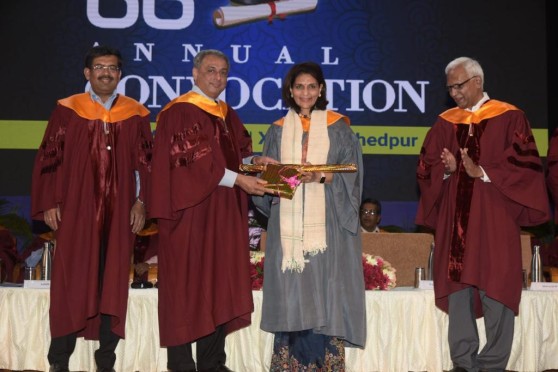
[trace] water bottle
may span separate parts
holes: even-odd
[[[42,258],[42,266],[41,279],[44,280],[50,280],[51,278],[52,255],[53,245],[51,242],[45,242],[44,244],[44,248]]]
[[[540,252],[540,246],[538,245],[534,245],[534,249],[531,264],[531,281],[534,282],[542,282],[542,270]]]
[[[424,276],[425,272],[423,267],[416,267],[415,269],[414,288],[419,288],[420,286],[420,282],[425,279]]]
[[[431,244],[430,251],[428,259],[427,274],[427,280],[433,280],[433,261],[434,249],[435,245],[434,240]]]

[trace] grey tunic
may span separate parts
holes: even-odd
[[[254,203],[263,213],[269,216],[264,269],[263,304],[261,329],[270,332],[288,332],[312,329],[317,333],[339,337],[345,340],[347,346],[364,347],[366,336],[366,316],[361,241],[359,223],[359,208],[361,199],[362,175],[362,156],[360,144],[352,130],[342,119],[327,127],[331,146],[327,158],[327,164],[355,163],[359,170],[355,173],[335,173],[331,184],[325,184],[327,247],[324,253],[306,257],[309,261],[302,272],[281,271],[282,253],[280,237],[279,198],[269,196],[253,197]],[[265,137],[263,154],[280,161],[282,126],[271,125]],[[295,192],[304,192],[303,183]]]

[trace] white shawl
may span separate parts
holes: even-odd
[[[326,218],[325,193],[324,184],[316,183],[305,183],[303,187],[296,191],[292,200],[281,199],[280,206],[280,230],[283,259],[282,264],[282,271],[291,270],[300,272],[304,269],[305,263],[304,254],[314,255],[324,251],[327,247],[325,222]],[[312,164],[326,164],[330,145],[327,127],[327,111],[313,110],[311,118],[308,139],[307,157],[306,161]],[[287,114],[283,124],[281,146],[281,164],[302,164],[302,142],[303,130],[300,118],[292,108]]]

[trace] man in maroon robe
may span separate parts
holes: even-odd
[[[171,101],[158,115],[153,156],[152,187],[149,201],[152,217],[158,218],[159,237],[158,246],[159,325],[161,346],[167,346],[169,369],[175,371],[196,371],[196,365],[192,356],[191,343],[196,342],[197,364],[198,371],[226,371],[225,335],[250,324],[253,305],[249,272],[248,211],[247,194],[263,195],[265,182],[258,178],[236,173],[244,158],[258,164],[273,161],[265,157],[252,157],[251,138],[233,109],[218,98],[226,86],[229,67],[228,59],[221,51],[205,50],[198,53],[194,60],[193,75],[195,85],[191,91]]]
[[[554,221],[558,226],[558,127],[553,132],[549,141],[549,145],[547,155],[547,185],[550,192],[551,197],[554,204]]]
[[[112,371],[116,357],[114,351],[120,338],[124,338],[128,291],[129,270],[135,234],[143,227],[145,220],[145,208],[142,201],[147,192],[152,143],[148,110],[135,100],[116,93],[116,88],[121,76],[122,59],[119,51],[108,47],[100,46],[91,49],[86,56],[84,74],[92,86],[88,93],[77,94],[59,101],[50,118],[35,161],[32,188],[32,217],[43,221],[55,231],[56,243],[51,277],[50,326],[52,339],[48,356],[52,371],[68,371],[68,363],[78,337],[100,340],[100,348],[94,353],[98,371]]]
[[[546,177],[547,185],[554,208],[554,225],[558,226],[558,128],[555,128],[550,138],[547,156],[547,173]],[[558,231],[555,231],[555,236],[553,241],[549,244],[543,244],[541,247],[541,259],[543,266],[558,267]]]
[[[417,178],[421,193],[416,223],[435,229],[434,286],[436,306],[449,314],[448,338],[454,371],[504,371],[510,355],[513,338],[514,316],[518,314],[522,288],[520,226],[538,225],[549,220],[549,206],[542,165],[528,120],[523,112],[510,104],[490,99],[483,90],[484,74],[478,62],[466,57],[459,57],[446,66],[447,90],[458,106],[441,114],[426,136],[420,155],[417,170]],[[476,319],[483,316],[486,327],[486,344],[480,353]]]

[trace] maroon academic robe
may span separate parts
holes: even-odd
[[[150,200],[152,217],[158,218],[159,235],[158,248],[159,325],[161,346],[174,346],[194,341],[215,331],[217,326],[224,325],[228,333],[250,324],[253,305],[249,272],[249,261],[247,195],[238,187],[231,188],[218,185],[224,174],[226,168],[237,172],[243,158],[251,154],[251,139],[234,110],[223,101],[219,104],[194,92],[190,92],[172,101],[160,112],[157,122],[153,155],[152,190]]]
[[[59,205],[62,219],[56,232],[56,245],[51,276],[50,326],[52,338],[76,332],[88,339],[98,339],[100,320],[99,313],[112,315],[112,331],[118,335],[124,337],[128,292],[128,279],[134,239],[130,224],[130,211],[136,199],[135,170],[140,174],[140,199],[147,193],[152,141],[148,110],[133,99],[119,95],[110,111],[92,100],[89,93],[82,93],[59,101],[49,120],[44,137],[35,160],[32,188],[32,218],[43,220],[43,212]],[[107,250],[102,290],[99,284],[99,272],[101,245]]]
[[[558,128],[554,130],[550,139],[549,144],[547,155],[547,185],[554,204],[554,220],[557,225],[558,223]]]
[[[544,178],[543,168],[529,123],[524,113],[512,105],[494,100],[488,100],[476,113],[454,107],[443,113],[429,131],[422,146],[417,169],[417,178],[421,193],[417,215],[416,224],[435,228],[434,285],[436,305],[445,312],[448,308],[448,295],[464,288],[472,286],[483,291],[490,297],[500,302],[518,314],[522,287],[522,278],[520,226],[531,226],[546,222],[549,217],[549,207]],[[470,178],[462,166],[459,148],[467,148],[471,159],[485,170],[491,182],[484,182],[479,178]],[[444,180],[444,166],[440,158],[444,147],[454,154],[458,165],[457,170]],[[476,295],[475,308],[477,317],[483,316],[479,299]]]

